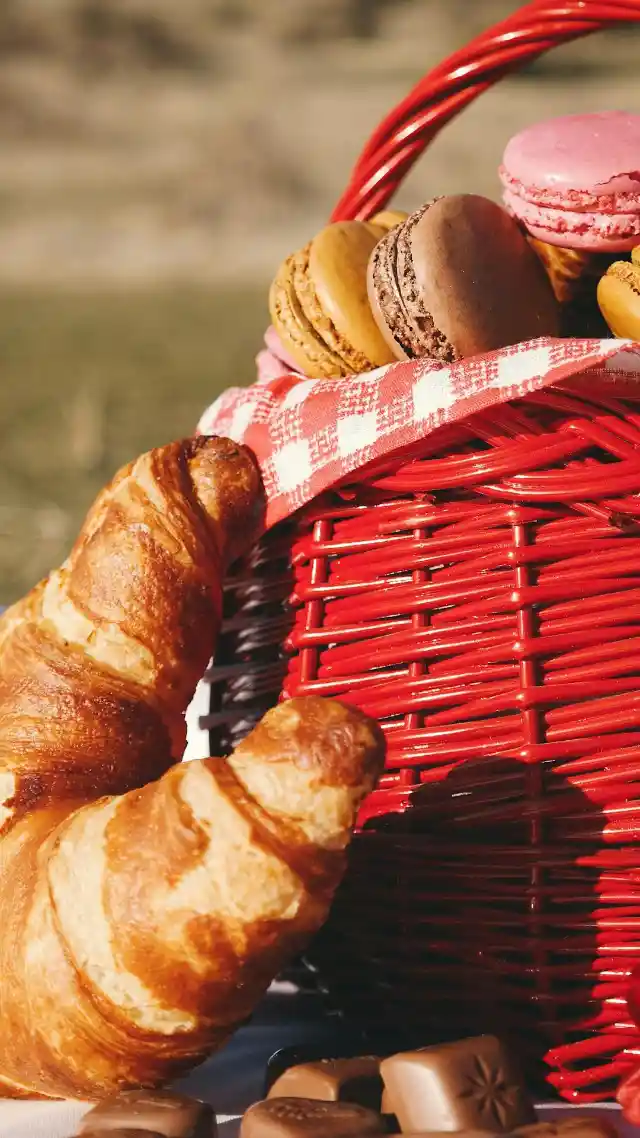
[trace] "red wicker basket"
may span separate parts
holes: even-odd
[[[579,1102],[606,1098],[640,1055],[640,1034],[630,1020],[625,999],[629,973],[640,954],[640,402],[551,388],[434,432],[417,458],[397,455],[372,477],[317,499],[294,520],[276,527],[227,583],[227,619],[211,679],[212,754],[227,750],[279,696],[315,692],[348,699],[380,718],[388,738],[387,772],[363,811],[347,880],[312,957],[337,1004],[368,1026],[401,1029],[425,1041],[490,1029],[512,1035],[531,1063],[565,1097]],[[524,8],[434,70],[383,123],[363,151],[333,218],[365,218],[384,206],[419,154],[447,121],[499,78],[554,46],[618,22],[640,20],[640,0],[546,2]]]

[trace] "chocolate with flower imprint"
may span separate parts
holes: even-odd
[[[402,1132],[482,1130],[503,1133],[507,1133],[536,1121],[534,1109],[519,1071],[510,1054],[497,1038],[486,1035],[394,1055],[382,1061],[381,1072],[385,1087],[385,1103],[397,1118]]]

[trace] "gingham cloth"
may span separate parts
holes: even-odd
[[[587,390],[605,385],[614,395],[640,395],[640,343],[624,340],[546,339],[539,339],[446,366],[425,360],[396,363],[364,374],[336,380],[310,380],[293,373],[257,382],[247,388],[230,388],[209,407],[198,424],[198,433],[223,435],[248,445],[254,451],[262,472],[268,501],[267,526],[282,520],[323,491],[343,481],[364,466],[411,445],[443,425],[466,418],[477,411],[518,398],[543,387],[578,381]]]

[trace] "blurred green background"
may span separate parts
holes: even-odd
[[[252,382],[254,358],[266,320],[266,290],[279,260],[320,228],[344,185],[357,152],[379,120],[424,72],[479,31],[518,6],[496,0],[156,0],[1,0],[0,22],[0,603],[12,600],[64,557],[93,495],[121,463],[147,448],[191,431],[204,407],[227,385]],[[638,108],[637,34],[628,27],[564,48],[491,91],[441,134],[397,199],[409,209],[438,192],[469,190],[498,197],[496,167],[508,136],[538,117],[587,109]]]

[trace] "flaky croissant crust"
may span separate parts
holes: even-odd
[[[0,623],[0,1086],[4,1094],[98,1098],[123,1087],[158,1084],[186,1070],[223,1042],[254,1005],[283,963],[300,949],[323,921],[344,867],[345,852],[358,806],[381,770],[385,750],[380,729],[359,712],[313,697],[291,701],[273,710],[228,759],[178,763],[184,744],[184,710],[208,660],[221,621],[223,576],[230,562],[252,543],[262,526],[264,504],[259,475],[249,452],[225,440],[200,438],[152,451],[121,471],[93,506],[68,561],[7,613]]]
[[[186,737],[184,711],[209,658],[221,617],[222,579],[227,565],[255,540],[263,521],[264,504],[259,474],[249,452],[225,439],[196,438],[153,450],[121,470],[96,500],[67,561],[0,618],[0,824],[10,821],[40,802],[126,791],[161,775],[183,752]]]

